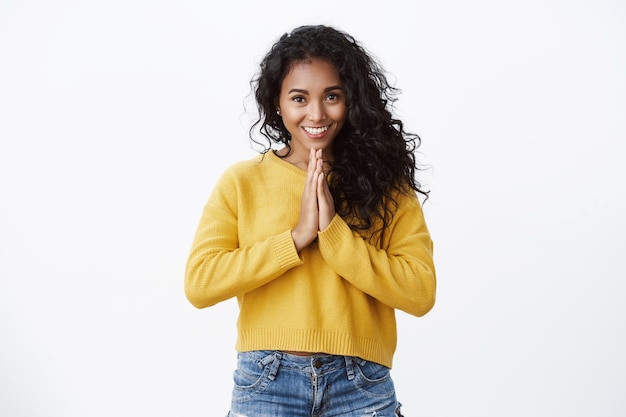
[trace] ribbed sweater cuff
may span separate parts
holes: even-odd
[[[282,270],[287,270],[302,264],[302,261],[298,254],[291,234],[291,230],[288,230],[273,237],[272,244],[276,261]]]
[[[319,236],[323,239],[324,242],[320,241],[320,243],[331,248],[336,247],[342,243],[345,239],[346,233],[350,234],[351,230],[347,224],[340,216],[336,214],[333,218],[331,222],[325,230],[319,232]]]

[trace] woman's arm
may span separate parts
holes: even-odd
[[[433,246],[430,235],[426,226],[420,204],[415,196],[398,195],[398,209],[390,226],[386,231],[385,248],[380,250],[359,234],[351,230],[344,220],[336,215],[328,227],[319,233],[319,246],[321,254],[334,271],[360,290],[387,305],[420,317],[430,311],[435,302],[436,282],[433,254]]]
[[[240,247],[237,213],[238,204],[235,190],[237,186],[228,178],[222,178],[204,208],[201,218],[186,266],[185,283],[186,296],[193,305],[199,308],[207,307],[257,288],[278,277],[288,270],[302,263],[294,244],[290,230],[281,231],[277,234],[258,241],[248,246]]]

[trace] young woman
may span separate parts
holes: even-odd
[[[239,306],[237,349],[238,359],[229,417],[301,416],[401,416],[390,372],[396,345],[395,308],[420,317],[434,307],[436,283],[431,240],[417,195],[427,196],[415,178],[417,167],[414,152],[420,138],[404,131],[402,121],[395,119],[390,111],[397,91],[389,85],[381,67],[352,36],[327,26],[303,26],[281,37],[262,60],[258,76],[252,82],[260,116],[250,132],[258,129],[267,141],[266,151],[253,159],[235,164],[222,175],[205,206],[187,264],[185,284],[186,294],[192,304],[200,309],[237,296]]]

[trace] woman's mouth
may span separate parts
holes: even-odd
[[[330,127],[330,125],[326,126],[320,127],[303,127],[304,130],[309,134],[314,136],[318,136],[326,132]]]

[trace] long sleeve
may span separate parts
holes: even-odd
[[[302,263],[295,248],[289,228],[268,230],[259,240],[240,243],[240,229],[247,226],[239,221],[242,199],[250,199],[252,195],[251,190],[243,188],[237,177],[228,171],[221,178],[204,208],[188,260],[186,269],[185,282],[186,296],[193,305],[199,308],[207,307],[222,301],[245,293],[261,286],[278,277],[288,270]],[[256,231],[262,229],[262,225],[257,225],[255,232],[257,236],[262,236]],[[251,215],[249,205],[245,208],[247,216]]]
[[[319,242],[320,251],[325,260],[337,274],[365,293],[375,298],[384,304],[417,316],[422,316],[432,309],[435,301],[436,282],[433,258],[433,244],[424,220],[420,204],[415,196],[400,195],[398,207],[391,225],[386,234],[387,238],[383,249],[379,249],[350,228],[339,216],[335,216],[329,227],[320,233]]]

